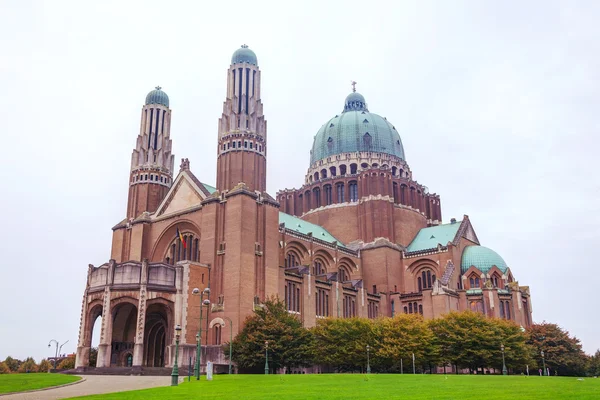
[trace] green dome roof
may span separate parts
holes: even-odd
[[[464,273],[472,266],[478,268],[481,272],[486,273],[495,265],[504,273],[507,271],[507,265],[501,256],[493,250],[483,246],[471,245],[473,246],[467,246],[463,251],[461,263],[461,272]]]
[[[152,104],[158,104],[162,105],[166,107],[169,107],[169,99],[168,95],[164,92],[162,91],[160,86],[157,86],[153,91],[149,92],[146,98],[145,104],[147,105]]]
[[[257,58],[255,53],[250,49],[249,49],[247,45],[242,45],[240,49],[238,49],[233,53],[232,57],[231,64],[242,63],[247,63],[257,65]]]
[[[364,98],[361,94],[354,92],[347,96],[344,105],[344,110],[341,115],[337,115],[325,123],[316,134],[311,152],[311,164],[332,155],[351,152],[374,152],[390,154],[405,160],[404,151],[400,136],[394,126],[384,118],[368,111],[367,104]]]

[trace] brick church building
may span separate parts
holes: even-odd
[[[305,179],[300,188],[280,190],[274,197],[266,192],[266,173],[269,145],[261,95],[261,74],[255,53],[245,45],[234,53],[227,74],[226,95],[218,125],[217,177],[195,176],[186,158],[175,171],[171,134],[171,111],[167,94],[158,87],[147,95],[141,114],[140,130],[132,154],[126,217],[114,226],[110,261],[96,267],[89,265],[82,305],[76,367],[88,367],[92,333],[96,319],[101,316],[97,367],[168,367],[174,363],[175,325],[181,325],[180,359],[195,358],[196,336],[201,328],[202,360],[226,364],[219,344],[229,341],[230,328],[235,337],[245,320],[268,296],[275,295],[284,300],[290,313],[294,314],[309,328],[321,318],[376,317],[415,312],[431,319],[453,310],[473,310],[491,317],[511,319],[525,328],[531,324],[531,300],[528,286],[520,286],[506,262],[492,249],[482,246],[468,217],[443,223],[440,196],[416,181],[406,159],[401,138],[392,122],[370,111],[364,97],[354,90],[346,97],[341,110],[317,130]],[[201,298],[194,289],[211,289],[200,320]]]

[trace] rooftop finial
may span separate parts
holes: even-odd
[[[355,92],[356,92],[356,88],[355,87],[357,82],[352,80],[351,83],[352,87],[352,91]]]
[[[163,89],[159,86],[156,86],[155,88],[156,90],[160,90]]]
[[[240,47],[244,48],[248,48],[248,45],[244,44]]]

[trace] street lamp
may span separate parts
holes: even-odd
[[[505,363],[505,348],[504,344],[501,344],[502,359],[503,363],[502,373],[503,375],[507,375],[507,369]]]
[[[366,346],[367,356],[367,371],[366,369],[367,374],[370,374],[371,371],[370,366],[370,346],[368,345]]]
[[[229,351],[229,358],[228,373],[231,374],[232,370],[232,326],[232,322],[231,318],[227,317],[224,316],[223,318],[227,320],[229,322],[230,332]]]
[[[265,341],[265,375],[267,375],[269,374],[268,359],[268,341]]]
[[[54,361],[54,368],[56,371],[56,362],[58,354],[58,348],[59,344],[57,340],[53,339],[52,338],[48,344],[48,348],[52,347],[51,346],[51,344],[53,341],[56,345],[56,349]]]
[[[175,337],[176,341],[175,356],[174,365],[172,371],[171,378],[171,386],[177,386],[178,384],[179,371],[178,370],[178,350],[179,342],[181,331],[181,327],[178,323],[175,328]]]
[[[211,304],[209,299],[203,300],[205,294],[208,297],[210,294],[210,288],[206,287],[202,292],[199,288],[194,288],[192,292],[193,295],[200,295],[200,309],[199,330],[196,336],[197,342],[197,348],[196,361],[194,369],[196,380],[200,379],[201,353],[201,338],[202,328],[203,310],[203,306]]]
[[[543,350],[541,350],[541,355],[543,363],[543,376],[547,376],[547,373],[545,365],[545,354]]]

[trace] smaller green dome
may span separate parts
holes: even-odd
[[[153,91],[149,92],[146,98],[145,104],[147,105],[152,104],[158,104],[162,105],[166,107],[169,107],[169,98],[167,94],[163,91],[162,91],[160,86],[157,86]]]
[[[257,65],[257,58],[255,53],[250,49],[249,49],[247,45],[243,45],[233,53],[232,57],[231,64],[244,63],[252,64],[253,65]]]
[[[498,267],[504,274],[508,268],[505,262],[501,256],[493,250],[483,246],[471,245],[473,246],[467,246],[463,251],[461,262],[461,273],[465,273],[472,265],[478,268],[481,272],[486,273],[494,266]]]
[[[361,94],[356,92],[351,92],[346,98],[344,104],[344,112],[349,111],[368,111],[367,105],[365,99]]]

